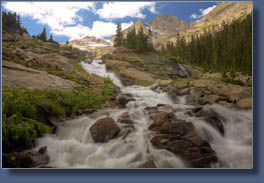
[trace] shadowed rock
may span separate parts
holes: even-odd
[[[150,161],[147,161],[144,163],[138,166],[138,168],[156,168],[156,166],[153,160],[148,160]]]
[[[31,168],[40,166],[45,165],[49,163],[49,157],[46,152],[47,152],[47,146],[43,146],[37,151],[21,152],[17,152],[13,153],[13,156],[16,161],[16,163],[20,166],[18,167],[25,168]]]

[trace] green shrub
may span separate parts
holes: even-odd
[[[19,112],[17,112],[8,118],[5,116],[3,116],[2,131],[3,152],[9,152],[14,149],[25,149],[32,148],[35,139],[45,133],[51,133],[53,129],[53,128],[43,124],[39,122],[32,119],[26,118]]]

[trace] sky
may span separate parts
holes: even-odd
[[[169,14],[177,17],[187,22],[200,20],[220,3],[216,2],[153,2],[149,1],[145,2],[68,2],[7,2],[2,2],[2,11],[8,11],[15,12],[20,15],[22,26],[26,28],[31,35],[37,35],[41,33],[44,27],[46,27],[48,36],[52,33],[54,41],[64,43],[68,40],[80,39],[86,36],[95,36],[95,37],[107,39],[115,35],[116,29],[118,22],[121,24],[122,29],[126,29],[141,18],[145,23],[153,19],[159,14]]]

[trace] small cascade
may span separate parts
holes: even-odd
[[[85,63],[87,62],[82,62],[80,63],[83,68],[89,73],[98,75],[102,77],[107,77],[111,78],[114,84],[119,87],[122,88],[123,86],[121,82],[117,76],[113,73],[111,72],[107,72],[105,64],[103,64],[102,60],[93,60],[91,64]]]

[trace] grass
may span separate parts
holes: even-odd
[[[141,86],[146,86],[144,87],[151,86],[155,83],[151,81],[141,80],[136,80],[133,84]]]
[[[37,105],[40,104],[49,110],[48,116],[58,117],[75,115],[78,109],[98,109],[103,107],[111,98],[114,90],[111,87],[111,83],[108,81],[102,89],[102,94],[98,94],[97,90],[93,88],[84,88],[71,91],[52,90],[52,89],[43,91],[35,89],[36,90],[30,90],[19,88],[11,87],[4,85],[3,88],[3,99],[2,103],[3,115],[3,152],[8,152],[18,148],[31,148],[33,144],[34,139],[46,133],[52,132],[52,128],[38,121],[38,109]]]
[[[220,77],[218,78],[192,78],[178,79],[174,81],[175,86],[176,85],[182,82],[187,81],[191,81],[204,80],[208,80],[218,82],[231,84],[243,86],[248,86],[242,82],[238,80],[233,79],[228,77]]]

